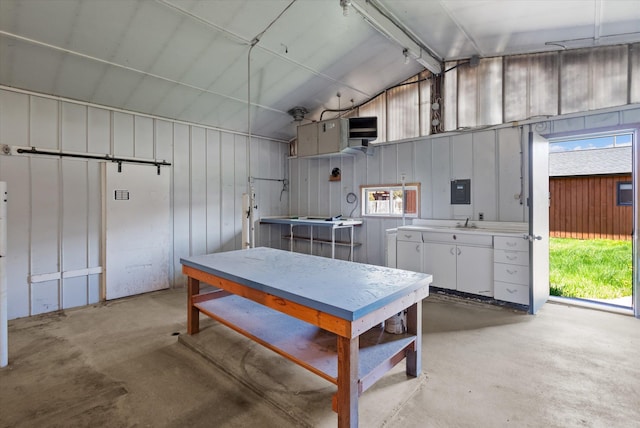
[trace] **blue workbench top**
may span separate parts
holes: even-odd
[[[315,309],[351,321],[358,319],[412,292],[429,286],[433,277],[427,274],[327,258],[267,248],[248,249],[182,258],[181,263],[185,265]]]

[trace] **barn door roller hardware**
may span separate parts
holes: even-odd
[[[96,155],[72,153],[60,152],[55,151],[39,150],[33,147],[30,150],[21,148],[17,149],[17,153],[33,154],[38,155],[46,155],[62,157],[68,157],[86,159],[104,160],[118,163],[118,172],[121,172],[122,168],[122,163],[130,163],[154,165],[157,167],[157,174],[160,175],[160,166],[169,166],[172,164],[165,161],[139,160],[115,157],[107,155]]]

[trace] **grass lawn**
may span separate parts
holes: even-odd
[[[550,294],[555,296],[604,299],[610,299],[628,296],[632,295],[632,241],[596,240],[583,240],[564,238],[550,238]]]

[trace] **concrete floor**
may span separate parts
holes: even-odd
[[[330,402],[333,386],[287,361],[206,319],[202,333],[213,336],[225,351],[229,366],[204,357],[177,339],[185,333],[185,291],[171,290],[58,313],[11,321],[9,331],[9,366],[0,370],[0,427],[100,427],[247,427],[329,426],[336,425]],[[423,376],[408,380],[399,366],[360,398],[360,427],[634,427],[640,419],[640,320],[627,316],[549,303],[534,317],[515,310],[433,294],[424,302]]]

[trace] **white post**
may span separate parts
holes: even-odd
[[[8,364],[8,327],[7,302],[8,294],[6,276],[7,240],[7,187],[6,182],[0,182],[0,367],[6,367]]]
[[[242,249],[250,248],[249,217],[250,203],[250,199],[248,193],[243,193],[242,198]]]

